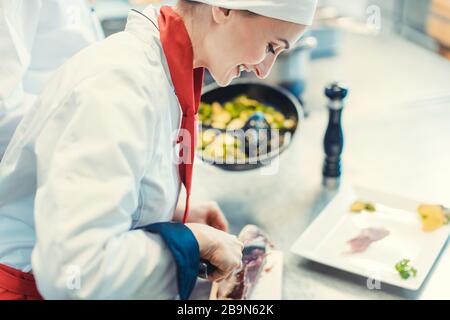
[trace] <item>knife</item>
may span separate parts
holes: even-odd
[[[199,268],[198,277],[199,277],[203,279],[208,279],[208,276],[215,272],[218,268],[212,264],[208,261],[203,259],[201,259],[199,264]],[[261,242],[257,241],[253,241],[247,245],[245,245],[242,252],[243,256],[243,258],[248,255],[254,250],[260,250],[264,252],[265,254],[266,250],[266,243],[262,241]],[[234,273],[238,273],[243,269],[244,265],[242,263],[242,267],[237,270],[234,271]]]

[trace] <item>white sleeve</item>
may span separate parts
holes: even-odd
[[[98,19],[90,9],[85,0],[0,0],[0,57],[2,62],[0,66],[0,111],[21,106],[25,94],[32,95],[39,94],[52,72],[77,52],[91,44],[104,38]]]
[[[36,34],[41,11],[42,4],[40,0],[0,0],[0,57],[1,61],[0,66],[0,110],[2,113],[21,105],[24,100],[23,78],[29,66],[31,59],[31,53]]]
[[[37,171],[37,191],[35,199],[35,220],[37,241],[32,256],[32,266],[39,290],[46,299],[164,299],[175,298],[177,294],[176,269],[172,255],[159,235],[150,234],[140,230],[131,230],[132,214],[139,209],[139,196],[140,182],[151,153],[151,138],[155,136],[155,113],[148,105],[150,97],[141,84],[146,80],[120,71],[109,71],[85,81],[73,90],[66,100],[57,109],[46,122],[36,141]]]
[[[41,92],[52,73],[71,57],[84,48],[104,38],[99,22],[95,14],[91,9],[86,0],[44,0],[42,6],[37,35],[33,46],[30,67],[24,78],[24,87],[26,92],[37,94]]]

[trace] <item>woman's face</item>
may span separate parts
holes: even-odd
[[[213,7],[213,23],[204,42],[206,60],[204,64],[219,85],[226,86],[235,78],[239,77],[241,71],[254,72],[256,76],[262,79],[267,77],[278,55],[285,50],[294,45],[303,33],[305,26],[252,14],[243,11],[229,10]]]

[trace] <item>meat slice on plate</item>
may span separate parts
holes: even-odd
[[[383,228],[366,228],[361,230],[360,234],[347,242],[350,245],[351,249],[349,253],[361,253],[366,251],[373,242],[376,242],[381,240],[388,236],[391,233],[387,229]]]

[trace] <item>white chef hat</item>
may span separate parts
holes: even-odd
[[[305,25],[311,25],[312,23],[317,3],[317,0],[189,0],[228,9],[245,10],[264,16],[295,23]]]

